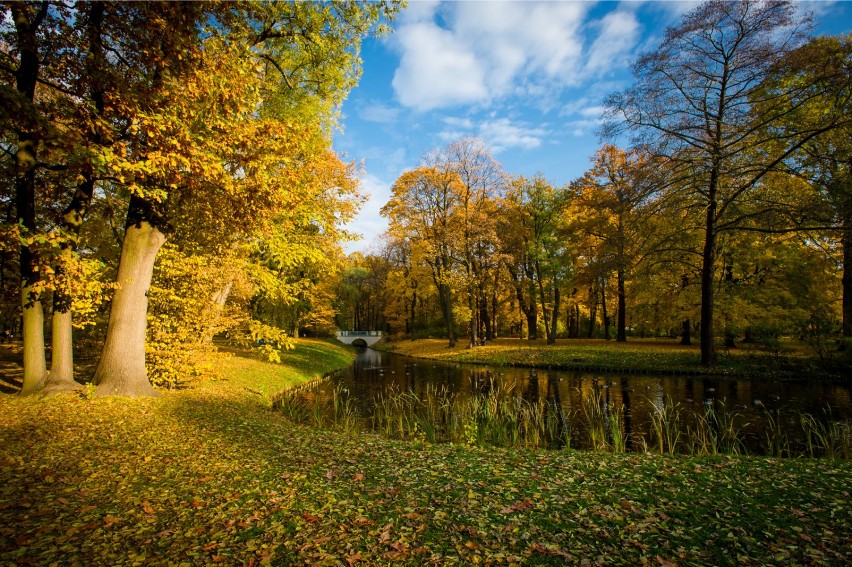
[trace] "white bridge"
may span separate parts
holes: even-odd
[[[335,338],[342,343],[354,346],[371,346],[378,342],[382,337],[381,331],[338,331]]]

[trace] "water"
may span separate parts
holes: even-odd
[[[852,417],[852,389],[849,384],[818,382],[794,382],[739,380],[730,378],[597,373],[458,364],[411,358],[370,349],[359,349],[356,362],[348,369],[320,386],[320,393],[329,396],[334,387],[344,387],[361,417],[370,417],[376,397],[393,389],[423,397],[431,384],[462,397],[486,393],[497,387],[531,402],[543,400],[562,408],[568,416],[582,416],[583,399],[598,395],[609,409],[623,408],[622,428],[627,438],[628,450],[641,448],[641,439],[651,442],[652,418],[656,408],[669,401],[680,408],[682,434],[696,427],[696,416],[703,415],[708,405],[731,416],[748,453],[767,452],[766,432],[774,420],[780,424],[792,449],[803,450],[804,442],[800,414],[809,414],[822,423],[829,421],[848,422]],[[587,443],[582,432],[582,419],[575,418],[577,436],[571,445],[583,447]]]

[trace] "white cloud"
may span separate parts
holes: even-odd
[[[630,57],[631,51],[638,41],[640,29],[635,13],[619,10],[606,15],[600,23],[600,33],[590,48],[587,65],[587,70],[596,71],[625,67]]]
[[[365,251],[388,227],[387,221],[380,213],[381,208],[389,201],[391,194],[391,184],[371,174],[365,174],[361,179],[361,192],[364,197],[361,209],[354,219],[346,225],[346,229],[362,236],[361,240],[348,243],[345,248],[348,254],[354,251]]]
[[[484,69],[472,51],[452,33],[439,27],[433,23],[416,23],[403,26],[395,33],[402,50],[400,65],[396,70],[392,83],[401,104],[421,110],[426,110],[454,104],[468,104],[486,100],[489,95],[485,82]]]
[[[582,80],[583,54],[582,26],[591,4],[580,2],[457,2],[441,4],[437,11],[433,4],[425,7],[413,2],[416,11],[402,19],[391,39],[402,56],[393,80],[396,95],[402,104],[422,111],[462,104],[486,104],[495,98],[541,92],[543,86],[575,84]]]
[[[449,127],[439,132],[438,137],[444,142],[450,142],[466,136],[481,137],[495,154],[514,148],[527,150],[540,147],[548,133],[545,127],[533,127],[522,121],[514,121],[508,118],[492,116],[478,123],[468,118],[450,117],[444,117],[441,121]]]
[[[546,134],[546,130],[542,128],[535,128],[514,124],[507,118],[485,121],[479,128],[479,135],[488,142],[495,154],[511,148],[532,149],[540,146],[543,138]]]
[[[442,122],[450,126],[457,127],[465,129],[470,129],[474,127],[474,124],[471,119],[467,118],[454,117],[452,116],[448,116],[441,119]]]

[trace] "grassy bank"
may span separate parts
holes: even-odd
[[[422,445],[365,435],[352,437],[291,424],[280,414],[269,410],[269,401],[280,386],[297,383],[328,370],[321,365],[347,359],[346,351],[312,341],[313,354],[298,350],[284,355],[284,367],[235,357],[222,370],[224,378],[195,389],[168,393],[162,399],[88,399],[72,396],[44,399],[0,396],[0,564],[121,565],[279,565],[474,564],[560,564],[582,562],[616,564],[786,564],[807,562],[850,563],[852,511],[848,505],[852,466],[841,461],[691,458],[474,448],[456,445]]]
[[[544,340],[532,341],[507,338],[502,338],[476,348],[467,348],[467,343],[462,338],[454,348],[448,348],[446,339],[401,340],[383,343],[377,347],[404,355],[458,362],[563,369],[643,373],[693,374],[711,374],[751,377],[775,377],[791,379],[820,376],[831,378],[847,376],[851,369],[839,360],[834,360],[829,369],[803,345],[789,344],[777,352],[747,345],[719,351],[719,367],[710,371],[700,365],[700,353],[698,345],[682,346],[677,340],[661,339],[632,339],[626,343],[593,339],[558,340],[555,345],[547,345]]]

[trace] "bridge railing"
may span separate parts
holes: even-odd
[[[361,331],[349,330],[347,331],[338,331],[337,336],[343,337],[352,336],[356,337],[371,336],[382,336],[382,331]]]

